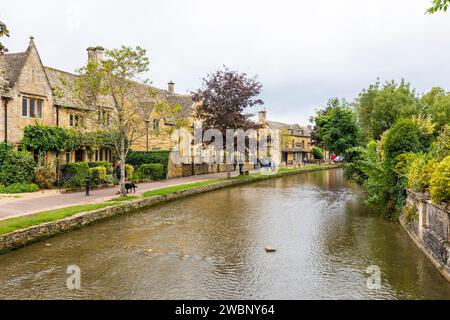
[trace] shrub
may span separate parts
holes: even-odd
[[[33,183],[15,183],[5,187],[0,185],[0,193],[20,193],[37,192],[39,189],[38,185],[37,185]]]
[[[444,126],[435,143],[433,144],[431,152],[432,156],[439,160],[439,161],[450,155],[450,125],[445,125],[447,126]]]
[[[126,162],[136,167],[138,167],[144,164],[159,163],[163,165],[165,175],[167,174],[167,170],[169,159],[169,151],[156,151],[140,152],[130,151],[127,156]]]
[[[34,182],[42,189],[48,189],[52,188],[56,180],[56,169],[54,166],[48,165],[44,165],[46,166],[42,166],[35,168],[34,172],[35,174]]]
[[[80,187],[84,186],[86,182],[86,178],[89,173],[89,165],[85,162],[76,162],[74,163],[69,163],[65,164],[62,168],[62,185],[65,187]]]
[[[431,197],[433,202],[438,204],[442,202],[446,202],[450,200],[450,156],[448,156],[441,161],[441,162],[434,166],[433,172],[431,176],[430,185],[430,191]]]
[[[107,174],[106,177],[106,183],[109,184],[116,184],[117,181],[116,180],[113,174]]]
[[[32,157],[25,151],[21,152],[15,151],[12,146],[4,143],[0,143],[0,184],[6,186],[17,183],[23,183],[27,184],[32,182],[34,177],[34,170],[35,164]]]
[[[107,179],[106,174],[106,168],[102,166],[97,166],[99,167],[94,167],[89,169],[89,171],[90,181],[91,185],[97,185],[106,183]]]
[[[139,169],[142,178],[148,178],[154,180],[160,180],[165,178],[164,169],[162,164],[157,164],[153,163],[155,164],[142,164]]]
[[[134,177],[134,169],[133,165],[129,164],[125,164],[126,176],[128,180],[132,180]]]
[[[422,155],[417,157],[410,165],[409,171],[407,177],[408,182],[407,183],[408,188],[418,192],[426,192],[429,188],[431,176],[433,172],[436,161],[432,159],[428,159],[427,157]]]
[[[403,153],[412,152],[414,153],[422,151],[424,148],[421,143],[421,131],[418,127],[412,120],[406,119],[402,119],[397,122],[392,128],[387,131],[383,147],[386,160],[390,161],[394,160],[394,158]]]
[[[314,159],[319,160],[325,159],[324,158],[324,156],[320,148],[316,147],[313,147],[312,151]]]
[[[410,225],[412,224],[419,219],[419,216],[418,211],[416,206],[412,205],[406,205],[404,209],[404,216],[408,225]]]
[[[98,161],[94,162],[88,162],[89,169],[90,168],[98,167],[102,167],[106,168],[107,173],[110,174],[113,172],[113,167],[112,163],[111,163],[107,161]]]

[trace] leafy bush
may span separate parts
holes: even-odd
[[[408,188],[418,192],[426,192],[429,188],[431,176],[433,172],[436,162],[434,159],[430,159],[426,156],[422,155],[417,157],[410,165],[409,171],[407,177],[408,182],[407,183]]]
[[[314,159],[319,160],[325,159],[324,158],[324,156],[320,148],[316,147],[313,147],[312,151]]]
[[[362,147],[354,147],[346,150],[344,154],[344,158],[346,159],[347,165],[345,169],[345,177],[349,180],[353,181],[360,185],[362,185],[367,178],[367,176],[361,168],[364,167],[365,159],[367,158],[367,154],[368,150]]]
[[[107,174],[106,177],[106,183],[109,184],[116,184],[117,181],[116,180],[113,174]]]
[[[34,170],[35,164],[32,157],[28,153],[15,151],[12,146],[4,143],[0,143],[0,184],[6,186],[17,183],[23,183],[27,184],[32,182],[34,177]]]
[[[89,169],[90,168],[98,167],[102,167],[106,168],[107,173],[110,174],[113,172],[113,167],[112,163],[111,163],[107,161],[98,161],[94,162],[88,162]]]
[[[125,164],[126,176],[128,180],[130,180],[134,179],[134,169],[133,165],[129,164]]]
[[[65,164],[62,168],[62,185],[69,188],[74,187],[80,187],[84,186],[86,182],[86,178],[89,173],[89,165],[85,162],[77,162],[73,163],[69,163]]]
[[[42,189],[48,189],[52,188],[56,180],[56,169],[54,166],[48,165],[44,165],[46,166],[42,166],[35,168],[34,172],[35,174],[34,182]]]
[[[433,172],[431,176],[430,185],[430,192],[433,203],[439,203],[444,202],[450,200],[450,156],[448,156],[441,161],[441,162],[434,166]]]
[[[419,127],[411,120],[407,119],[402,119],[397,122],[392,128],[388,130],[386,136],[384,144],[384,150],[385,156],[388,161],[392,161],[396,157],[401,154],[409,152],[413,152],[413,153],[422,151],[424,148],[421,143],[421,131]]]
[[[139,171],[141,175],[141,177],[146,178],[148,178],[154,180],[160,180],[165,178],[164,170],[163,165],[158,163],[159,164],[154,163],[156,164],[142,164],[139,169]]]
[[[444,126],[435,143],[433,144],[431,152],[432,156],[436,158],[439,161],[450,155],[450,125],[445,125],[447,126]]]
[[[416,206],[412,205],[407,205],[404,209],[404,216],[408,225],[410,225],[417,221],[419,218],[418,210]]]
[[[130,151],[127,156],[126,162],[136,167],[138,167],[144,164],[159,163],[163,165],[165,175],[167,174],[167,170],[169,158],[169,151],[156,151],[140,152]]]
[[[33,183],[15,183],[10,185],[5,187],[5,186],[0,185],[0,193],[9,193],[7,194],[14,193],[20,193],[37,192],[39,189],[38,185],[37,185]]]
[[[94,167],[89,169],[89,171],[90,181],[91,185],[96,185],[103,184],[107,182],[106,172],[106,168],[102,166],[97,166],[99,167]]]

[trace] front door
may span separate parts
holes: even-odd
[[[76,150],[75,153],[75,162],[82,162],[83,160],[83,150]]]

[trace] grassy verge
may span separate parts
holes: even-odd
[[[30,215],[13,218],[8,219],[0,221],[0,235],[12,232],[21,229],[41,224],[47,222],[58,220],[63,218],[68,217],[81,212],[91,211],[118,204],[115,202],[110,202],[108,203],[92,204],[69,207],[52,210]]]
[[[193,188],[207,185],[219,182],[225,180],[223,179],[214,179],[210,180],[202,181],[199,182],[169,187],[162,188],[148,191],[143,194],[144,197],[159,196],[184,190],[192,189]]]

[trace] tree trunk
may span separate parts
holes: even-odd
[[[230,164],[226,163],[227,177],[228,178],[232,177],[231,176],[230,168]]]
[[[120,143],[120,184],[119,182],[120,191],[124,196],[126,195],[126,191],[125,186],[126,180],[125,171],[126,173],[125,166],[125,137],[122,135]]]

